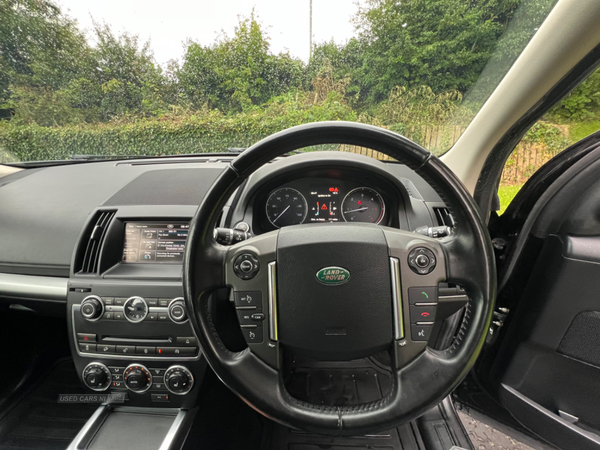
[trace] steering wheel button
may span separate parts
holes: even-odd
[[[264,314],[260,312],[253,313],[250,317],[252,321],[263,321],[265,318],[265,314]]]
[[[416,273],[421,275],[425,275],[429,273],[435,269],[436,265],[436,258],[434,253],[430,249],[423,247],[419,247],[414,249],[409,253],[408,260],[408,264],[412,271]]]
[[[419,322],[434,322],[436,306],[432,305],[423,306],[419,305],[410,305],[410,320],[412,324]]]
[[[409,295],[409,304],[413,305],[417,303],[437,303],[438,300],[437,295],[437,287],[412,287],[408,289]]]
[[[237,291],[234,293],[235,305],[239,307],[255,307],[262,308],[262,291]]]
[[[244,337],[247,343],[250,344],[263,343],[263,327],[250,327],[252,328],[245,327],[241,328]]]
[[[259,272],[260,266],[258,258],[254,255],[250,253],[244,253],[236,258],[233,264],[233,268],[236,275],[243,280],[247,280],[255,277],[258,272]]]
[[[253,321],[252,317],[253,315],[257,310],[258,309],[239,309],[235,312],[237,312],[238,320],[240,325],[256,325]]]
[[[422,268],[426,267],[430,264],[430,260],[426,255],[422,254],[419,254],[415,259],[415,261],[418,266]]]
[[[411,339],[414,341],[427,341],[429,338],[431,333],[432,325],[423,325],[411,324]]]

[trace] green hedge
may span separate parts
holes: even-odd
[[[341,104],[338,109],[330,106],[326,108],[315,107],[290,111],[287,109],[278,114],[272,109],[266,113],[262,111],[239,114],[233,117],[227,117],[212,111],[200,116],[195,115],[136,120],[132,122],[119,124],[115,123],[56,127],[44,127],[36,125],[15,126],[8,123],[0,124],[0,162],[67,159],[73,155],[163,155],[197,153],[223,152],[232,147],[248,147],[264,137],[286,128],[304,123],[327,120],[356,120],[356,114],[350,109]]]

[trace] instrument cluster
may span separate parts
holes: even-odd
[[[391,186],[386,186],[386,182],[378,182],[372,179],[363,180],[357,179],[323,178],[302,178],[274,186],[266,186],[256,199],[254,215],[255,227],[267,231],[293,225],[328,222],[335,223],[367,223],[391,225],[398,208],[397,201],[392,201]]]

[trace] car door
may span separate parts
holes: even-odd
[[[472,379],[505,408],[520,425],[549,443],[562,449],[600,449],[600,131],[582,140],[552,159],[537,171],[521,189],[504,214],[492,217],[489,227],[496,251],[499,281],[497,307],[485,348],[472,375]],[[497,408],[493,415],[500,416]]]

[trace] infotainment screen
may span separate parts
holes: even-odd
[[[184,222],[172,223],[126,222],[122,262],[127,263],[173,263],[182,264],[189,228],[189,224]]]

